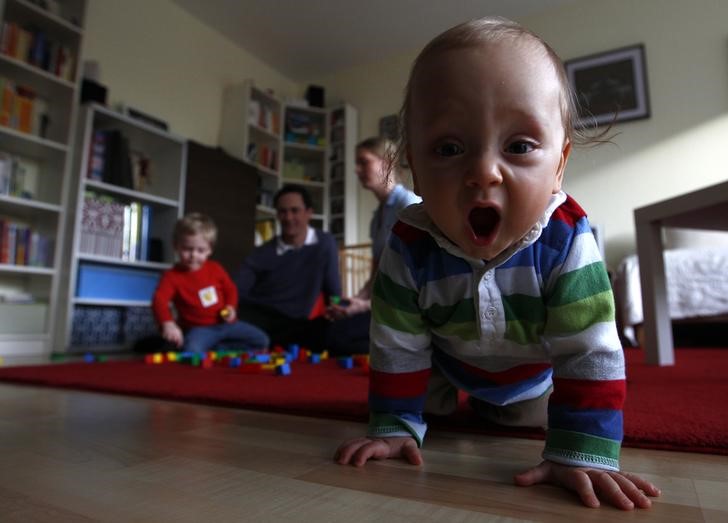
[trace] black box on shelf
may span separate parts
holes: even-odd
[[[107,99],[107,88],[93,80],[85,78],[82,80],[81,91],[81,103],[92,102],[96,102],[102,105],[106,105]]]
[[[306,91],[306,99],[310,106],[315,107],[323,108],[324,106],[325,91],[323,87],[313,85],[309,85]]]

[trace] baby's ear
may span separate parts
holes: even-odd
[[[566,168],[571,151],[571,142],[567,139],[562,149],[559,163],[554,180],[554,183],[552,189],[552,193],[554,194],[558,193],[561,189],[563,180],[564,173]]]

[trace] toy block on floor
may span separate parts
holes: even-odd
[[[346,369],[352,369],[354,366],[354,361],[352,357],[348,356],[349,357],[341,357],[337,358],[337,363],[339,367]]]
[[[287,352],[291,355],[293,359],[298,359],[299,357],[300,348],[298,344],[290,344],[289,346],[288,344]]]
[[[290,364],[286,363],[284,364],[278,365],[275,370],[277,375],[290,375],[291,373],[291,368]]]
[[[311,353],[308,360],[310,364],[317,364],[321,362],[321,355],[317,353]]]

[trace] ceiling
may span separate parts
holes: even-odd
[[[419,49],[435,35],[460,22],[483,16],[496,14],[516,19],[539,13],[574,0],[172,0],[179,6],[292,80],[302,81],[354,66],[379,60],[383,57]]]

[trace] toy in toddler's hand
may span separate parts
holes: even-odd
[[[660,490],[646,480],[618,470],[624,394],[624,360],[614,324],[609,282],[580,207],[560,190],[572,142],[589,142],[588,137],[575,131],[578,114],[562,62],[544,41],[515,22],[494,17],[462,23],[433,39],[416,58],[410,74],[402,110],[400,154],[405,155],[422,204],[404,209],[380,260],[374,290],[371,336],[370,405],[372,412],[367,436],[344,442],[335,453],[337,463],[361,466],[371,459],[402,458],[417,466],[423,462],[420,446],[426,431],[422,410],[438,399],[432,380],[438,371],[450,385],[494,399],[494,389],[509,401],[489,406],[519,416],[525,427],[546,418],[546,403],[552,386],[545,454],[547,460],[513,478],[519,487],[548,482],[576,492],[587,507],[599,507],[599,498],[621,509],[647,508]],[[516,370],[528,378],[499,389],[490,379],[480,387],[465,382],[482,378],[467,369],[479,366],[495,374]],[[535,335],[521,334],[529,357],[521,359],[513,351],[515,335],[495,321],[504,308],[513,311],[515,330],[534,329]],[[537,267],[544,269],[542,285],[534,276],[530,294],[519,293]],[[551,254],[538,255],[535,242],[543,240]],[[480,359],[465,369],[476,348]],[[521,299],[503,304],[506,297],[518,295]],[[527,309],[546,304],[537,314]],[[485,299],[495,304],[479,310]],[[549,255],[558,268],[547,267]],[[590,141],[604,141],[603,133]],[[548,340],[552,346],[537,347]]]
[[[227,305],[225,308],[221,309],[220,314],[221,319],[227,323],[231,323],[236,321],[236,312],[234,307]]]

